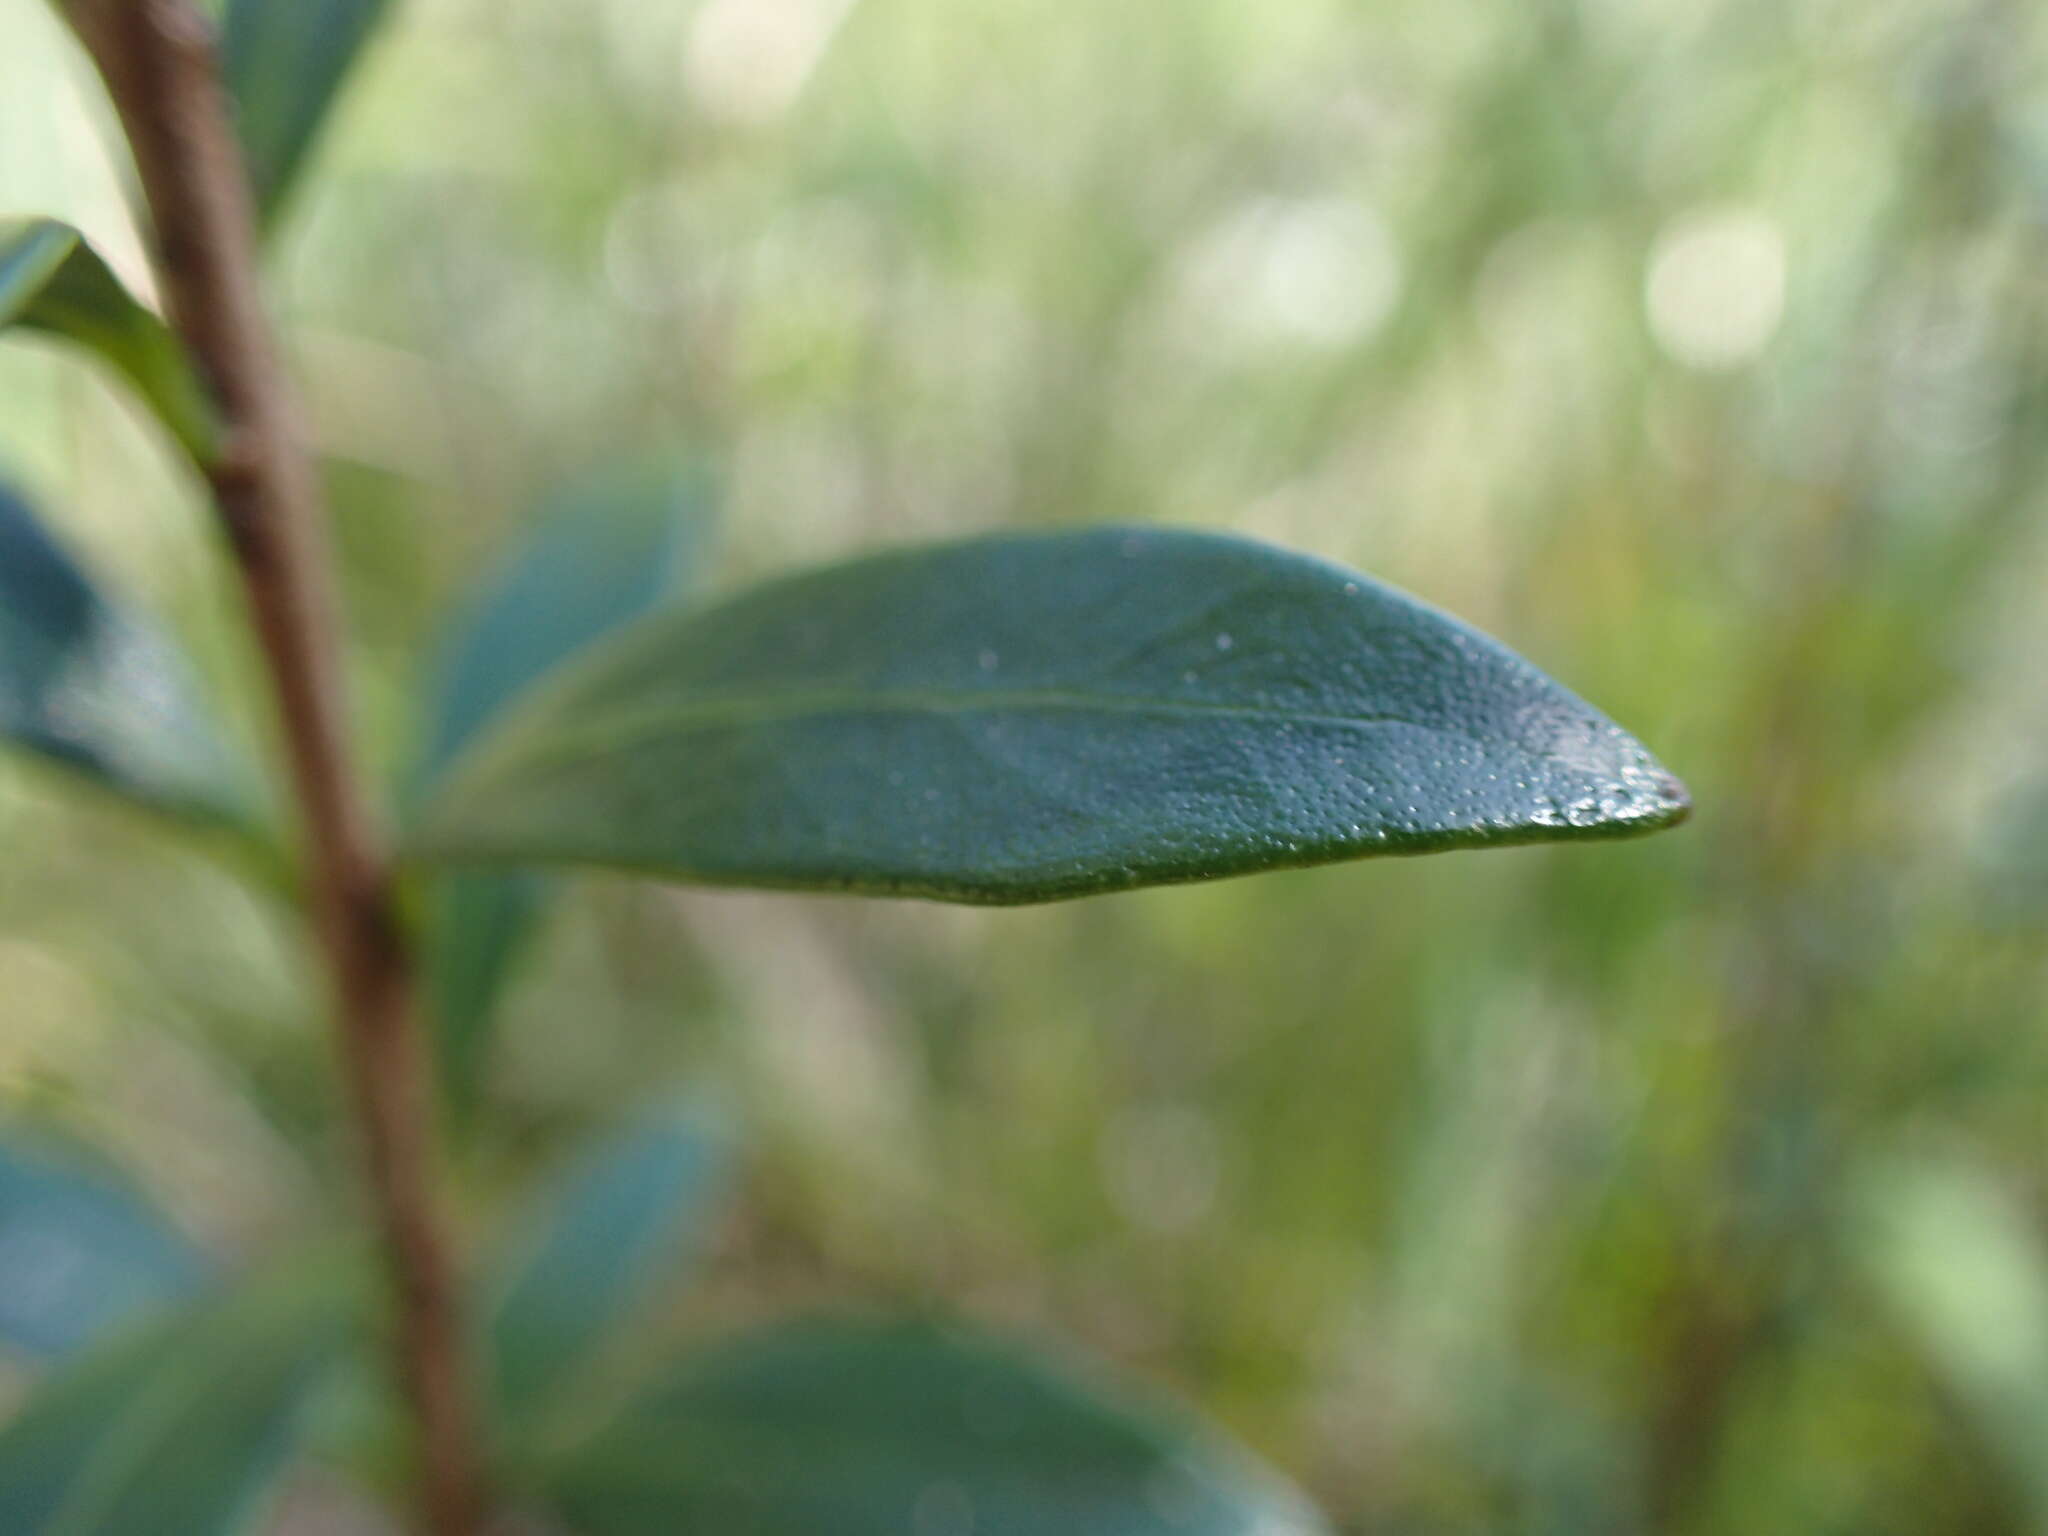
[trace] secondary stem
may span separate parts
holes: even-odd
[[[414,966],[394,909],[389,856],[351,759],[331,563],[320,491],[264,308],[249,191],[216,62],[211,26],[191,0],[61,0],[121,115],[154,224],[161,284],[169,317],[211,382],[225,421],[225,447],[205,469],[239,571],[272,687],[307,845],[307,879],[316,928],[335,998],[337,1030],[395,1295],[397,1375],[418,1428],[422,1519],[434,1536],[474,1536],[481,1525],[483,1498],[468,1366],[453,1265],[436,1201],[431,1070],[416,1021]]]

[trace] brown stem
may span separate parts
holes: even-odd
[[[235,558],[271,682],[307,844],[307,877],[316,928],[335,996],[337,1027],[394,1290],[398,1377],[419,1431],[422,1518],[434,1536],[473,1536],[481,1524],[482,1492],[468,1369],[452,1261],[435,1201],[432,1071],[416,1023],[414,967],[394,911],[389,854],[351,762],[334,590],[320,491],[264,308],[250,195],[217,66],[211,27],[191,0],[61,0],[107,86],[126,133],[154,224],[162,292],[171,319],[216,392],[226,428],[223,450],[205,469]]]

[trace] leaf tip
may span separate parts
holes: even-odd
[[[1628,832],[1650,833],[1674,827],[1689,819],[1694,807],[1690,791],[1684,782],[1646,749],[1636,743],[1635,752],[1638,760],[1624,775],[1624,787],[1627,797],[1626,808],[1618,819]]]
[[[1675,826],[1689,819],[1694,809],[1694,804],[1689,790],[1683,781],[1660,764],[1655,764],[1652,770],[1654,777],[1653,792],[1662,803],[1662,815],[1657,824],[1658,828]]]

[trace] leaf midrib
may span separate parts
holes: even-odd
[[[1482,738],[1460,729],[1431,725],[1397,714],[1345,714],[1245,704],[1220,704],[1136,694],[1093,694],[1067,690],[960,691],[923,689],[915,690],[777,690],[759,694],[708,698],[683,705],[619,712],[569,730],[551,730],[536,743],[531,737],[484,750],[478,768],[483,773],[497,760],[510,755],[528,765],[644,746],[668,738],[723,727],[778,723],[814,715],[951,715],[1066,712],[1196,719],[1226,719],[1351,730],[1397,725],[1486,747]]]
[[[744,1482],[760,1468],[780,1469],[795,1461],[817,1469],[839,1462],[862,1468],[922,1444],[928,1450],[932,1437],[925,1428],[892,1426],[849,1437],[844,1424],[736,1423],[718,1418],[713,1409],[653,1415],[615,1424],[573,1459],[573,1476],[586,1485],[597,1481],[647,1490],[699,1481]],[[1149,1440],[1031,1452],[1016,1447],[969,1443],[946,1441],[951,1471],[970,1471],[985,1483],[1004,1479],[1025,1485],[1046,1474],[1070,1484],[1087,1481],[1076,1472],[1121,1472],[1140,1464],[1147,1470],[1172,1464],[1171,1450]],[[736,1460],[746,1464],[745,1471],[730,1471]]]

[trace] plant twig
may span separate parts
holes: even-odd
[[[422,1516],[433,1536],[474,1536],[482,1519],[480,1460],[453,1265],[434,1193],[433,1096],[428,1059],[418,1032],[413,963],[395,914],[388,854],[350,755],[335,595],[320,492],[263,303],[250,194],[219,75],[211,26],[191,0],[59,0],[111,92],[154,223],[162,293],[171,319],[217,395],[226,426],[225,447],[204,469],[236,561],[271,682],[307,844],[307,885],[336,1001],[337,1028],[395,1293],[398,1377],[418,1427]]]

